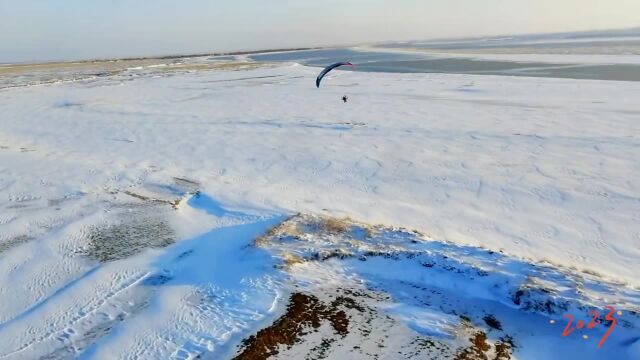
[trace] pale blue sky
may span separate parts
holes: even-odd
[[[0,0],[0,62],[33,61],[155,55],[340,44],[394,40],[425,39],[443,37],[566,31],[640,26],[640,0],[287,0],[27,0]]]

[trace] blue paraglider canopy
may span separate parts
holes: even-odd
[[[338,67],[343,66],[349,66],[354,67],[353,63],[347,62],[337,62],[324,68],[320,74],[318,76],[316,80],[316,85],[318,89],[322,80],[329,72]]]

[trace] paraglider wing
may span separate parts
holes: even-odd
[[[325,76],[327,74],[334,69],[341,66],[354,66],[352,63],[348,62],[339,62],[328,66],[322,70],[322,71],[318,76],[316,80],[316,85],[318,89],[322,80]]]

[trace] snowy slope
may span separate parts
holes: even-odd
[[[27,226],[17,207],[39,208],[54,199],[93,196],[157,180],[164,183],[173,176],[197,179],[208,192],[230,202],[259,204],[296,211],[329,211],[365,220],[415,228],[447,240],[504,249],[514,254],[599,271],[630,281],[637,281],[634,266],[640,257],[638,219],[638,143],[640,106],[633,95],[640,86],[636,83],[450,75],[405,74],[401,75],[347,73],[329,80],[321,91],[308,85],[316,69],[292,66],[239,72],[199,72],[131,80],[116,78],[93,82],[13,89],[0,92],[2,161],[1,188],[4,194],[3,233],[39,232]],[[352,96],[347,106],[338,101],[343,92]],[[54,223],[54,211],[42,216]]]
[[[383,358],[482,359],[490,358],[557,359],[573,358],[586,359],[614,358],[631,360],[640,354],[640,312],[638,293],[614,283],[609,283],[595,276],[575,274],[567,270],[520,261],[489,250],[452,244],[430,239],[415,231],[356,223],[352,221],[303,215],[297,215],[257,240],[257,245],[275,253],[293,277],[296,290],[316,294],[320,298],[333,296],[349,314],[347,330],[335,334],[320,327],[323,352],[330,358],[370,358],[373,353]],[[591,311],[600,311],[599,321],[604,321],[606,305],[614,306],[621,316],[599,349],[597,345],[608,329],[603,324],[592,329],[576,330],[572,337],[560,336],[567,322],[562,315],[571,314],[588,323]],[[281,351],[280,358],[319,358],[312,347],[314,334],[302,336],[304,341]],[[423,348],[416,344],[429,344]]]
[[[640,247],[639,157],[640,105],[632,95],[640,90],[639,83],[453,75],[334,73],[319,91],[313,85],[316,69],[291,64],[240,70],[156,69],[132,70],[100,78],[49,85],[16,87],[0,90],[0,330],[0,358],[68,357],[105,358],[183,358],[234,353],[237,342],[276,319],[287,304],[292,273],[275,268],[279,257],[259,249],[247,249],[255,237],[295,212],[349,216],[365,222],[415,229],[440,242],[484,247],[511,259],[506,263],[559,265],[560,277],[590,276],[590,287],[604,286],[605,298],[586,303],[597,308],[611,300],[629,310],[637,306]],[[355,261],[345,263],[343,271],[361,275],[365,280],[380,277]],[[552,330],[558,347],[587,342],[559,338],[560,328]],[[395,312],[399,318],[415,316],[410,300]],[[521,279],[532,267],[523,265],[509,271]],[[614,351],[626,356],[638,347],[632,342]],[[503,301],[509,291],[507,286],[501,295],[484,300]],[[582,294],[569,294],[570,301],[583,302]],[[629,330],[619,340],[629,340],[635,330]],[[344,92],[350,96],[349,104],[339,101]],[[318,268],[317,275],[336,270]],[[486,263],[485,257],[467,261]],[[493,286],[490,281],[475,291]],[[549,318],[530,315],[542,322]]]

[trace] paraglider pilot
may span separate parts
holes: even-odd
[[[345,95],[342,97],[342,101],[345,103],[347,103],[348,99],[347,95]]]

